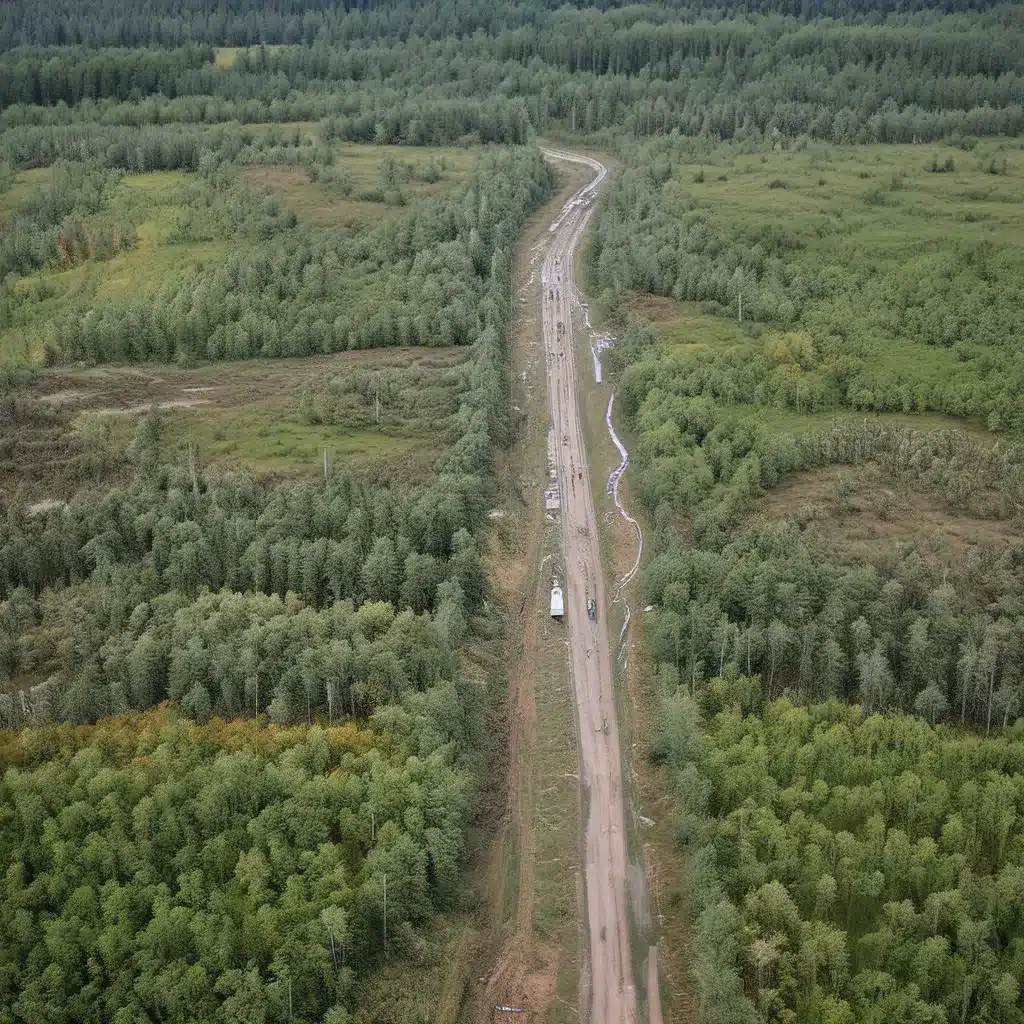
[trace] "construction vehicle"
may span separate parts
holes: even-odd
[[[603,724],[603,731],[606,735],[608,732],[608,719],[604,717]]]
[[[564,615],[564,602],[563,593],[561,588],[557,583],[551,590],[550,613],[552,618],[558,619],[562,619]]]
[[[591,598],[587,600],[587,609],[588,615],[591,620],[596,620],[596,603],[595,599]]]

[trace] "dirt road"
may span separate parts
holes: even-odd
[[[578,727],[581,780],[585,794],[585,883],[590,962],[590,1016],[591,1024],[624,1024],[637,1020],[636,997],[632,976],[626,883],[627,863],[620,753],[612,687],[612,654],[606,622],[607,605],[597,538],[597,527],[577,395],[577,375],[572,342],[572,315],[575,295],[574,254],[593,211],[593,202],[608,170],[594,159],[560,151],[544,150],[549,159],[584,163],[595,171],[594,179],[571,197],[551,227],[553,236],[541,272],[543,329],[555,464],[560,495],[566,629]],[[596,618],[590,619],[587,600],[596,601]]]

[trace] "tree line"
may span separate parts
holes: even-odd
[[[229,69],[200,62],[210,50],[182,47],[168,55],[166,70],[132,70],[132,59],[144,65],[152,58],[110,50],[88,59],[75,49],[63,83],[48,50],[0,58],[11,108],[2,115],[7,126],[62,123],[85,119],[140,124],[160,120],[307,120],[340,115],[354,138],[372,138],[379,122],[387,127],[387,142],[434,143],[473,133],[484,139],[522,141],[525,133],[555,129],[588,135],[658,135],[672,132],[751,140],[777,132],[838,142],[935,140],[951,135],[1017,135],[1024,124],[1024,64],[1013,22],[1004,11],[974,17],[969,26],[953,17],[905,18],[868,25],[752,16],[740,19],[696,19],[668,9],[643,7],[605,12],[567,9],[544,13],[510,28],[490,24],[485,32],[436,35],[418,20],[408,33],[381,36],[354,17],[352,31],[277,50],[262,46],[238,55]],[[110,75],[85,78],[78,63],[110,61]],[[454,81],[446,70],[454,61],[464,69]],[[387,13],[401,18],[402,7]]]
[[[203,92],[203,80],[190,73],[213,63],[215,51],[209,46],[187,46],[172,50],[93,50],[67,47],[9,52],[0,61],[0,109],[16,104],[49,106],[60,104],[75,106],[84,100],[110,98],[120,101],[133,97],[137,99],[159,93],[172,99],[184,89],[191,94]]]
[[[532,26],[550,17],[562,15],[566,6],[582,8],[578,17],[677,19],[685,22],[703,18],[783,17],[797,23],[824,18],[858,23],[925,13],[970,13],[976,20],[989,12],[1010,21],[1017,12],[1002,0],[855,0],[686,0],[644,6],[640,14],[618,0],[604,0],[566,5],[556,0],[543,0],[501,5],[457,3],[445,0],[423,3],[366,2],[337,4],[311,0],[299,4],[286,0],[266,4],[243,0],[232,0],[213,11],[196,0],[183,0],[157,8],[137,2],[128,5],[102,0],[90,5],[90,17],[68,0],[58,0],[57,7],[30,0],[7,18],[0,34],[0,50],[20,45],[157,46],[174,47],[196,42],[232,46],[268,44],[312,44],[319,39],[341,44],[356,38],[397,39],[418,36],[432,39],[453,38]]]

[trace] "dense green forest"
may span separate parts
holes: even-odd
[[[800,707],[785,699],[764,703],[758,678],[717,679],[696,704],[686,695],[666,702],[658,755],[666,764],[677,800],[676,835],[693,862],[692,902],[699,916],[694,965],[702,1021],[817,1020],[834,1022],[1021,1021],[1020,980],[1024,970],[1024,922],[1022,915],[1024,816],[1024,748],[1019,731],[998,740],[961,736],[905,716],[862,715],[860,709],[836,701]]]
[[[473,801],[466,775],[482,742],[480,704],[471,687],[449,685],[406,697],[366,725],[298,730],[260,729],[254,743],[252,723],[213,722],[203,728],[163,715],[111,720],[95,731],[40,730],[5,752],[0,808],[3,820],[0,979],[1,1020],[329,1021],[333,1024],[376,1019],[361,997],[359,978],[386,957],[408,957],[423,940],[417,933],[433,914],[459,898],[464,816]]]
[[[612,0],[568,6],[556,1],[496,5],[441,2],[401,2],[331,3],[326,0],[277,0],[271,3],[231,0],[212,11],[199,0],[153,3],[90,4],[88,10],[69,3],[45,4],[40,0],[32,0],[13,11],[0,38],[5,48],[28,44],[56,45],[83,44],[94,46],[155,44],[166,47],[201,41],[217,45],[310,44],[321,38],[335,42],[362,37],[421,37],[429,39],[456,38],[482,30],[490,34],[535,24],[551,11],[579,7],[583,15],[594,18],[621,10],[636,17],[641,8]],[[977,13],[993,9],[1008,14],[1010,5],[993,0],[845,0],[724,0],[682,3],[671,1],[643,8],[647,17],[691,21],[705,15],[717,20],[750,14],[779,15],[801,20],[834,19],[874,22],[888,15],[925,10],[946,13]]]

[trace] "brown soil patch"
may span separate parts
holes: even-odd
[[[242,181],[255,186],[268,186],[272,188],[285,188],[309,184],[309,176],[304,168],[299,167],[274,165],[276,166],[252,166],[243,168],[238,171],[238,176]]]
[[[466,346],[440,349],[402,348],[366,350],[303,358],[216,363],[187,369],[164,365],[106,366],[83,369],[64,368],[42,372],[21,392],[13,414],[0,425],[0,490],[19,490],[26,501],[67,497],[85,482],[96,482],[95,469],[90,468],[88,444],[77,428],[83,418],[103,418],[106,423],[119,420],[122,429],[131,430],[130,417],[145,415],[153,406],[191,416],[248,414],[250,409],[286,416],[305,387],[314,386],[350,369],[404,367],[416,364],[439,369],[453,366],[470,357]]]
[[[45,394],[39,396],[39,401],[47,405],[55,406],[61,406],[83,401],[89,397],[90,393],[86,391],[71,389],[67,389]]]
[[[877,465],[834,467],[795,474],[763,496],[755,523],[790,518],[804,523],[817,522],[837,541],[849,547],[853,555],[869,560],[890,550],[895,542],[911,542],[934,551],[937,556],[958,562],[969,549],[980,544],[1011,543],[1021,540],[1021,528],[1011,520],[981,517],[964,510],[951,510],[940,495],[899,485]]]
[[[671,298],[644,294],[630,293],[623,301],[621,305],[623,310],[639,315],[652,322],[671,320],[679,317],[684,307],[678,302]]]

